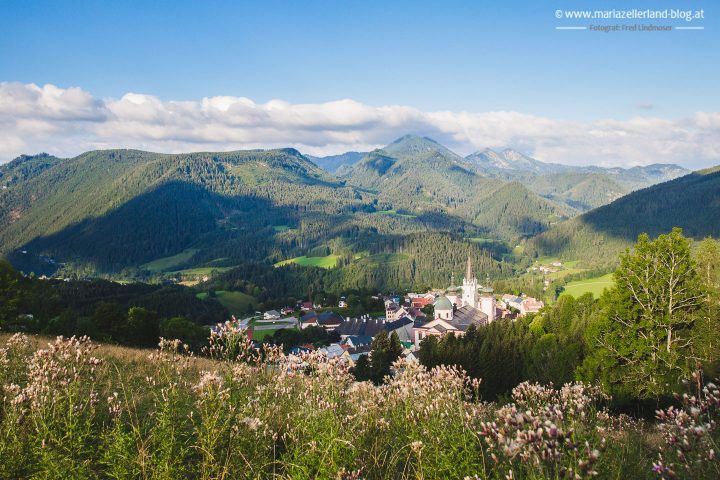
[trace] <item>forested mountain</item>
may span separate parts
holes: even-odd
[[[310,160],[317,165],[328,172],[340,175],[347,171],[347,169],[356,163],[365,156],[368,152],[347,152],[342,154],[320,157],[305,155]]]
[[[0,243],[3,252],[22,267],[42,271],[38,262],[72,262],[90,272],[115,271],[179,252],[193,245],[210,245],[218,250],[228,245],[237,253],[263,258],[267,255],[267,248],[255,248],[268,233],[261,230],[297,221],[299,212],[313,212],[327,216],[353,212],[364,206],[362,195],[352,188],[345,187],[293,149],[279,150],[167,155],[127,150],[89,152],[72,159],[60,160],[25,180],[11,185],[0,192]],[[36,165],[36,157],[24,157],[2,167],[3,176],[14,176],[25,164]],[[308,223],[312,221],[312,215],[302,215]]]
[[[582,167],[542,162],[511,149],[506,149],[499,152],[489,149],[466,156],[466,160],[477,168],[479,172],[486,177],[519,182],[542,197],[563,203],[581,213],[609,203],[632,191],[686,175],[689,171],[676,165],[655,164],[647,166],[628,168],[608,168],[593,166]]]
[[[516,182],[511,184],[483,177],[474,167],[458,155],[430,139],[407,135],[384,148],[369,153],[343,177],[349,183],[376,194],[380,205],[387,204],[413,214],[425,212],[441,212],[448,216],[455,216],[469,221],[483,229],[483,233],[507,238],[532,235],[544,230],[552,223],[572,213],[570,208],[541,198]]]
[[[540,175],[559,173],[573,170],[573,167],[565,165],[543,162],[527,156],[521,153],[511,149],[505,149],[499,152],[493,150],[488,148],[482,151],[476,152],[465,157],[467,161],[477,166],[481,171],[485,172],[489,175],[495,175],[505,173],[509,171],[516,172],[525,172]]]
[[[6,164],[0,166],[0,188],[7,189],[14,185],[28,180],[40,174],[60,161],[58,158],[57,158],[44,153],[33,156],[23,155]]]
[[[499,152],[488,149],[465,156],[466,161],[478,167],[481,172],[491,177],[518,179],[527,178],[529,174],[536,175],[550,175],[570,172],[575,173],[588,173],[603,174],[630,189],[635,189],[674,179],[690,173],[688,169],[672,164],[656,164],[626,168],[615,167],[581,166],[566,165],[546,162],[535,159],[511,149],[505,149]]]
[[[568,172],[523,177],[517,180],[525,185],[531,190],[546,198],[566,204],[580,212],[584,212],[607,204],[627,194],[630,190],[608,175],[601,173],[593,173],[568,171]]]
[[[463,167],[461,158],[432,141],[408,137],[387,147],[388,161],[413,163],[430,196],[416,203],[399,194],[422,188],[409,177],[394,178],[379,190],[362,183],[354,185],[325,172],[294,149],[170,155],[128,150],[93,151],[65,160],[44,155],[21,157],[0,168],[4,187],[0,192],[0,253],[25,272],[90,277],[100,275],[130,279],[179,279],[227,270],[249,263],[269,265],[294,257],[336,255],[342,268],[352,274],[341,282],[350,285],[363,278],[377,285],[396,285],[416,283],[413,262],[419,256],[441,261],[423,250],[395,256],[388,267],[379,255],[399,255],[405,247],[396,240],[430,232],[458,236],[466,254],[483,250],[465,239],[486,235],[510,239],[542,232],[559,213],[553,205],[521,188],[481,178]],[[500,243],[490,247],[497,257],[506,252]],[[365,157],[364,165],[383,156],[376,152]]]
[[[528,253],[543,255],[558,255],[565,258],[594,260],[601,263],[605,259],[613,260],[619,252],[634,242],[640,233],[647,233],[652,236],[668,232],[674,227],[681,227],[684,234],[697,240],[707,236],[720,237],[720,167],[695,172],[680,178],[631,193],[609,204],[557,225],[528,242]]]

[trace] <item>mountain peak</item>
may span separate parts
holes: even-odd
[[[431,138],[418,136],[413,134],[408,134],[397,139],[382,149],[383,152],[393,156],[413,155],[426,152],[439,152],[451,156],[456,157],[456,155],[448,149]]]
[[[404,143],[411,142],[418,142],[422,143],[427,142],[432,144],[439,145],[437,142],[430,138],[413,134],[407,134],[398,138],[391,143],[391,145],[394,144]]]

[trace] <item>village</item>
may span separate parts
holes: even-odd
[[[317,342],[286,346],[291,354],[307,353],[317,351],[331,358],[339,358],[353,367],[363,355],[371,354],[373,339],[383,331],[389,336],[396,334],[403,348],[400,357],[412,361],[417,361],[422,340],[429,336],[442,337],[446,335],[463,336],[471,325],[484,326],[496,321],[513,321],[520,317],[539,312],[544,306],[544,302],[525,295],[496,294],[490,284],[489,276],[481,286],[474,273],[469,257],[461,286],[454,285],[454,277],[447,289],[434,289],[424,293],[408,293],[404,295],[379,295],[374,298],[383,300],[385,312],[380,316],[363,315],[355,318],[346,318],[325,306],[308,301],[300,302],[295,306],[266,311],[260,315],[239,320],[232,318],[239,328],[245,331],[251,341],[259,332],[292,329],[302,331],[313,327],[327,332],[329,341],[322,345]],[[340,297],[337,307],[344,309],[347,305],[345,297]]]

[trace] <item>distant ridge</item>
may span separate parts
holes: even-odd
[[[558,225],[531,240],[530,249],[540,255],[556,255],[567,258],[580,259],[615,259],[618,252],[631,245],[642,232],[654,236],[668,232],[674,227],[682,228],[685,235],[699,240],[706,236],[720,238],[720,166],[698,171],[676,179],[633,192],[613,202]]]

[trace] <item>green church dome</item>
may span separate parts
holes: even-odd
[[[441,296],[435,303],[434,306],[435,310],[452,310],[453,306],[449,299],[445,296]]]

